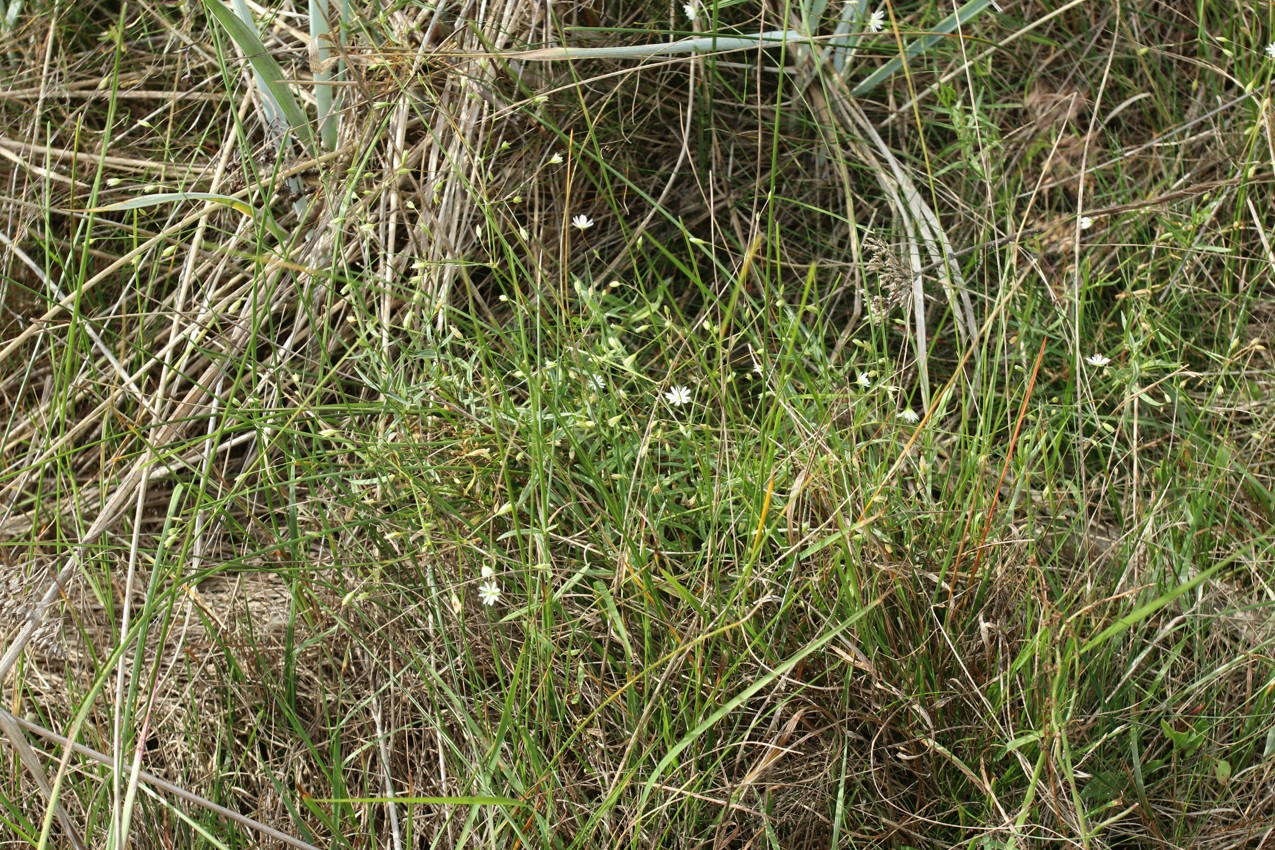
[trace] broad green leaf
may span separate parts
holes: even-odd
[[[334,90],[331,84],[335,76],[332,70],[326,66],[332,52],[329,45],[330,31],[326,14],[329,4],[324,0],[309,0],[310,34],[314,48],[314,54],[319,62],[319,67],[314,69],[314,91],[320,139],[325,150],[334,150],[337,145],[339,112],[334,110]]]
[[[859,83],[852,91],[853,96],[861,96],[870,92],[903,67],[905,58],[910,58],[922,53],[970,21],[992,5],[993,0],[971,0],[953,14],[944,19],[929,32],[913,41],[905,48],[902,56],[896,56]]]
[[[1017,750],[1029,744],[1039,741],[1043,738],[1043,733],[1037,731],[1033,731],[1013,739],[1006,744],[998,751],[997,756],[998,759],[1009,753]]]
[[[1171,741],[1175,749],[1186,755],[1193,754],[1203,741],[1203,734],[1192,727],[1188,727],[1187,731],[1180,732],[1176,730],[1165,720],[1161,718],[1161,728],[1166,737]]]
[[[818,26],[827,6],[827,0],[802,0],[801,7],[801,13],[806,34],[813,37],[817,34]]]
[[[87,209],[86,212],[101,213],[143,209],[162,205],[187,201],[206,201],[226,206],[253,220],[261,220],[281,244],[287,241],[286,236],[270,216],[261,216],[257,210],[243,200],[222,194],[202,192],[174,192],[144,195],[104,206]]]
[[[256,74],[264,95],[268,95],[306,148],[314,151],[313,130],[305,113],[297,103],[279,65],[270,55],[253,27],[238,17],[219,0],[202,0],[210,14],[227,33],[245,55]]]
[[[86,212],[97,213],[143,209],[166,204],[190,200],[203,200],[221,204],[229,207],[251,218],[255,217],[255,210],[243,200],[221,194],[201,192],[174,192],[149,194],[104,206],[87,209]]]

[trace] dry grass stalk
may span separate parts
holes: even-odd
[[[892,249],[878,237],[874,235],[867,235],[861,243],[868,259],[864,266],[864,271],[876,275],[881,289],[881,293],[870,297],[868,310],[870,319],[876,323],[883,322],[890,311],[905,304],[911,292],[912,284],[912,276]]]

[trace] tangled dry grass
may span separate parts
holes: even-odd
[[[1268,390],[1270,309],[1245,294],[1268,283],[1270,211],[1244,198],[1270,181],[1237,128],[1243,107],[1160,92],[1115,103],[1101,91],[1144,73],[1138,44],[1176,44],[1198,24],[1170,3],[1116,26],[1110,4],[1003,3],[1013,20],[896,78],[873,104],[851,97],[818,51],[772,48],[707,59],[535,61],[531,49],[643,40],[682,10],[608,3],[356,4],[334,56],[342,69],[336,145],[316,154],[263,123],[249,62],[199,5],[93,1],[20,12],[3,48],[0,154],[3,613],[7,709],[28,727],[55,730],[110,757],[118,769],[4,726],[18,762],[3,778],[5,836],[33,844],[55,795],[55,840],[96,846],[131,816],[133,847],[168,847],[211,829],[228,846],[589,846],[750,847],[1030,845],[1258,847],[1272,835],[1270,618],[1268,405],[1257,391],[1219,397],[1208,376],[1239,362]],[[1245,339],[1211,325],[1182,331],[1200,362],[1173,372],[1196,434],[1225,434],[1201,472],[1147,394],[1133,463],[1054,448],[1045,427],[1026,444],[1057,464],[1010,481],[996,464],[965,467],[966,418],[915,465],[892,411],[870,422],[838,377],[819,416],[785,395],[763,440],[738,437],[764,416],[702,427],[640,422],[637,441],[561,438],[562,410],[538,411],[534,429],[510,412],[540,404],[501,330],[534,328],[522,341],[565,385],[571,357],[610,334],[670,374],[734,320],[721,304],[790,302],[818,273],[827,323],[805,336],[792,368],[834,374],[876,317],[897,358],[886,383],[912,388],[925,409],[952,383],[1011,423],[1019,402],[996,402],[998,373],[1033,370],[1018,338],[1040,329],[1074,354],[1081,275],[1104,306],[1140,303],[1134,330],[1165,294],[1192,293],[1191,315],[1222,316],[1243,300]],[[310,110],[322,64],[300,3],[256,11],[263,42]],[[1201,527],[1145,519],[1174,467],[1200,476],[1200,494],[1239,493]],[[778,309],[738,336],[747,372],[799,347],[779,330]],[[288,836],[272,836],[151,792],[132,765]],[[796,26],[791,3],[729,6],[720,21],[745,32]],[[1083,655],[1079,645],[1128,614],[1149,587],[1191,587]],[[467,593],[487,563],[508,571],[509,607],[490,617]],[[584,304],[620,278],[667,300],[605,309],[591,325]],[[1066,395],[1079,355],[1035,362],[1044,397]],[[1000,113],[948,92],[975,74],[1009,103]],[[1236,261],[1222,269],[1194,247],[1218,238]],[[1196,60],[1164,50],[1151,58],[1185,74]],[[865,520],[868,494],[885,488],[890,509]],[[186,198],[123,210],[131,200],[167,193]],[[999,498],[1014,507],[989,535]],[[1081,233],[1078,204],[1099,222]],[[917,123],[914,100],[939,118]],[[1185,553],[1168,568],[1157,548]]]

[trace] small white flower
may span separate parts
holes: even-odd
[[[883,10],[877,8],[870,16],[867,23],[867,28],[872,32],[881,32],[885,24],[885,14]]]
[[[560,153],[556,153],[551,156],[549,160],[549,164],[554,165],[560,164],[563,162],[563,158]]]
[[[871,384],[871,380],[869,376],[866,372],[859,372],[856,379],[859,386],[865,389],[870,388]]]
[[[909,424],[915,424],[920,420],[920,416],[910,408],[906,408],[897,414],[899,419]]]
[[[683,5],[683,10],[685,15],[689,21],[693,22],[697,19],[698,13],[698,8],[696,3],[687,3]]]
[[[479,586],[479,596],[482,603],[487,606],[494,606],[499,599],[501,594],[500,586],[493,580],[490,579]]]
[[[1094,220],[1089,216],[1080,216],[1079,225],[1081,230],[1089,230],[1093,226]]]
[[[488,565],[484,565],[481,569],[481,574],[482,578],[486,579],[490,579],[494,577],[495,573],[493,568]]]
[[[586,215],[582,214],[578,214],[571,219],[571,225],[582,231],[594,226],[594,221]]]
[[[1100,353],[1097,353],[1085,358],[1086,362],[1091,365],[1097,367],[1102,367],[1107,365],[1111,362],[1109,358]]]
[[[1275,59],[1275,42],[1273,42],[1266,47],[1265,52],[1268,58]]]
[[[586,382],[592,389],[600,391],[605,388],[605,382],[602,376],[598,374],[592,374],[587,377]]]
[[[682,386],[673,386],[664,395],[665,400],[671,405],[676,406],[681,406],[690,403],[692,395],[691,391],[688,387]]]

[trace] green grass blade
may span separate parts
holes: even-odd
[[[404,804],[449,805],[486,805],[493,806],[526,807],[527,803],[513,798],[494,796],[466,796],[446,797],[424,796],[398,796],[394,797],[378,796],[368,796],[364,797],[314,798],[314,802],[325,804],[385,804],[389,803]]]
[[[309,0],[310,35],[313,46],[312,54],[317,58],[318,64],[314,71],[316,109],[320,140],[325,150],[335,150],[339,127],[339,112],[334,111],[334,90],[331,85],[336,74],[327,66],[332,52],[328,42],[330,35],[327,14],[328,3],[323,0]]]
[[[203,0],[205,8],[242,51],[252,67],[262,94],[271,102],[307,149],[313,150],[315,140],[309,119],[294,97],[279,65],[270,55],[254,28],[217,0]]]
[[[158,193],[141,196],[103,206],[90,208],[85,212],[98,213],[133,210],[149,208],[166,204],[190,200],[202,200],[221,204],[237,211],[250,218],[255,217],[256,213],[253,207],[240,199],[218,193],[196,192],[172,192],[170,193]]]
[[[905,59],[921,54],[987,9],[992,4],[992,0],[971,0],[956,12],[941,21],[933,30],[910,43],[905,49],[903,55],[895,57],[872,73],[852,90],[853,96],[863,96],[870,92],[902,68]]]
[[[829,643],[880,604],[882,600],[877,598],[837,626],[802,648],[772,670],[736,695],[702,721],[670,748],[656,766],[645,784],[638,807],[641,811],[658,781],[683,752],[705,733],[725,717],[749,700],[753,696],[793,669],[802,660]]]
[[[145,195],[104,206],[89,209],[85,212],[100,213],[145,209],[166,204],[195,200],[201,200],[226,206],[251,219],[261,221],[282,244],[286,243],[287,237],[269,215],[265,215],[241,199],[217,193],[199,192],[173,192]]]
[[[1137,623],[1146,619],[1156,612],[1199,585],[1213,575],[1223,565],[1217,564],[1151,601],[1135,609],[1121,618],[1085,643],[1081,648],[1081,654],[1087,653],[1091,650],[1100,646]]]

